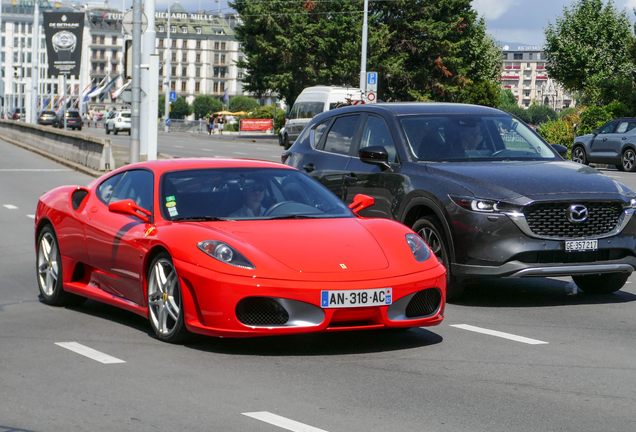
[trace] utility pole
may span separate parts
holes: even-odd
[[[368,19],[368,0],[364,0],[364,12],[362,34],[362,48],[361,61],[360,84],[360,89],[364,97],[366,98],[366,72],[367,50]]]
[[[168,11],[167,38],[166,56],[164,66],[165,73],[166,79],[164,83],[165,85],[164,89],[165,97],[164,112],[165,120],[169,119],[170,97],[169,99],[170,94],[171,66],[171,10],[169,6]],[[164,130],[166,133],[169,132],[169,124],[164,120]]]
[[[33,36],[33,45],[32,50],[33,54],[32,65],[32,88],[30,105],[31,103],[31,118],[27,121],[37,125],[38,113],[39,80],[38,53],[40,39],[39,24],[39,0],[35,0],[34,2]]]
[[[148,20],[148,25],[142,37],[143,46],[142,52],[141,86],[147,96],[141,102],[140,130],[143,131],[140,135],[140,161],[156,159],[156,146],[158,127],[157,121],[158,113],[158,84],[155,77],[158,76],[158,68],[152,67],[151,62],[156,51],[155,0],[145,0],[144,11]],[[150,84],[155,82],[154,86]]]
[[[140,144],[140,104],[141,54],[141,35],[142,9],[141,0],[133,0],[133,43],[132,47],[133,51],[132,56],[133,61],[132,78],[132,110],[131,117],[132,123],[131,128],[130,151],[129,162],[134,163],[139,162]]]

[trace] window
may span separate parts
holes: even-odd
[[[164,53],[162,52],[160,52],[159,55],[159,61],[162,62],[163,62]]]
[[[176,84],[173,80],[173,82],[171,82],[171,90],[174,91],[176,90]]]
[[[188,45],[187,40],[184,39],[182,42],[182,47],[183,49],[187,49],[188,46],[186,45]]]
[[[160,29],[157,31],[161,32],[165,32],[165,29],[163,25],[161,25],[157,28]],[[162,46],[161,41],[160,39],[160,46]]]
[[[225,50],[226,48],[226,42],[221,42],[221,50]]]
[[[364,130],[362,136],[360,147],[361,148],[372,146],[383,146],[387,151],[389,155],[389,162],[396,162],[396,152],[394,142],[386,123],[381,118],[373,116],[369,116]]]
[[[153,196],[153,174],[144,170],[132,170],[124,173],[123,177],[117,184],[110,198],[109,203],[115,202],[126,199],[131,199],[138,205],[143,208],[150,211],[152,210]]]
[[[243,72],[241,71],[240,70],[237,74],[237,78],[240,79],[244,78],[243,77]]]
[[[14,37],[14,41],[13,46],[15,48],[19,48],[19,39],[18,37]]]
[[[113,60],[117,60],[118,55],[118,51],[116,50],[112,50],[111,55],[111,59]]]
[[[220,68],[220,76],[221,78],[225,78],[227,68]]]
[[[177,27],[175,26],[171,26],[171,33],[176,33],[177,31]]]
[[[183,52],[182,55],[182,62],[187,62],[187,52]]]
[[[40,48],[45,49],[46,49],[46,41],[45,39],[41,39],[41,41]],[[4,47],[4,42],[3,45]],[[4,38],[3,39],[4,41]]]
[[[112,36],[112,40],[111,44],[113,45],[117,45],[117,38],[116,36]]]
[[[195,82],[195,92],[198,93],[200,92],[200,82]]]
[[[218,64],[219,62],[219,54],[214,54],[214,64]]]
[[[171,43],[172,48],[177,48],[177,41],[176,39],[172,39],[172,45]]]
[[[220,85],[220,92],[224,92],[225,90],[225,82],[221,82]]]
[[[310,136],[311,145],[315,148],[318,143],[320,143],[321,138],[326,129],[330,122],[330,120],[329,120],[320,124],[313,130],[311,135]]]
[[[214,45],[214,49],[217,50],[219,49],[219,42],[215,42]]]
[[[359,115],[353,115],[342,117],[336,119],[326,138],[323,150],[335,153],[348,155],[350,153],[353,136],[356,130],[360,117]]]
[[[625,121],[622,122],[621,121],[616,129],[615,133],[625,133],[628,129],[629,123]]]
[[[3,52],[5,51],[1,52],[0,56],[0,60],[1,62],[5,62],[6,61],[5,58],[5,52]],[[4,71],[4,67],[2,70]]]
[[[176,58],[177,54],[176,52],[173,52],[171,53],[172,55],[171,61],[174,62],[176,62],[177,56]]]
[[[1,39],[1,46],[4,47],[5,47],[6,41],[6,37],[2,36]]]
[[[28,23],[27,25],[27,29],[26,33],[32,33],[32,28],[33,30],[32,23]]]
[[[604,125],[600,128],[599,129],[599,134],[604,134],[611,133],[613,132],[616,125],[617,125],[618,121],[613,121]]]
[[[529,53],[528,55],[528,59],[531,60],[533,59],[533,53]]]
[[[26,76],[28,77],[32,77],[32,70],[31,68],[27,68],[26,71]]]
[[[18,63],[19,61],[19,53],[15,51],[13,53],[13,63]]]
[[[289,119],[310,119],[324,111],[324,102],[299,102],[293,106],[290,115]]]
[[[214,93],[218,93],[219,89],[219,84],[218,82],[214,82],[213,87],[213,91]]]
[[[27,37],[27,42],[26,46],[27,48],[31,48],[32,46],[32,39],[30,36],[28,39]]]
[[[184,77],[188,76],[187,75],[187,67],[182,67],[181,74]]]
[[[201,48],[201,42],[202,41],[198,40],[196,42],[196,48],[199,49]]]
[[[26,62],[29,63],[33,62],[32,61],[32,53],[30,52],[27,53],[27,58]]]
[[[202,29],[199,27],[197,27],[196,30],[196,34],[202,34]],[[197,43],[200,47],[200,41],[197,41]]]
[[[195,70],[195,75],[196,77],[200,77],[201,76],[200,71],[201,73],[201,68],[199,67],[198,66]]]
[[[100,44],[103,44],[101,45],[105,44],[105,36],[101,35],[103,36],[100,36]]]
[[[118,183],[123,177],[124,173],[122,173],[108,179],[101,184],[98,189],[98,198],[104,203],[108,204]]]
[[[527,63],[527,68],[530,68],[531,67],[531,63]]]
[[[514,53],[514,60],[522,60],[523,58],[523,53]]]
[[[188,32],[188,28],[186,27],[182,27],[182,33],[187,34]]]
[[[172,66],[171,71],[171,76],[176,76],[176,66]]]
[[[198,53],[196,55],[196,63],[200,63],[201,61],[201,55],[202,54]]]
[[[159,39],[159,47],[164,47],[164,39]]]
[[[92,39],[92,43],[95,44],[97,44],[97,40],[98,40],[96,35],[93,35]]]
[[[215,67],[214,70],[214,77],[217,78],[219,77],[219,69],[221,68]]]
[[[185,81],[181,83],[181,90],[182,92],[186,92],[187,84]]]
[[[159,70],[159,76],[163,76],[163,67],[160,67]],[[161,85],[161,84],[162,83],[158,84]]]
[[[220,57],[220,62],[221,64],[225,64],[225,54],[221,54]]]

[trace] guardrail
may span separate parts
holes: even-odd
[[[0,120],[0,138],[4,137],[30,146],[40,150],[99,171],[109,171],[115,169],[115,164],[110,139],[77,132],[67,131],[50,127],[6,120]]]

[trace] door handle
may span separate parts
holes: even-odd
[[[310,163],[303,166],[303,169],[309,173],[315,170],[315,167],[313,163]]]
[[[607,141],[607,138],[603,138],[603,141]]]
[[[356,175],[353,173],[344,176],[345,180],[347,180],[350,185],[351,185],[355,184],[358,180]]]
[[[626,137],[622,137],[622,140],[626,140],[628,138]]]

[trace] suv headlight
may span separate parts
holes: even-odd
[[[234,248],[226,243],[214,240],[209,240],[200,242],[197,245],[199,249],[208,255],[224,263],[238,267],[248,269],[255,269],[255,266],[242,254]]]
[[[431,255],[431,250],[421,237],[415,234],[406,234],[406,239],[407,243],[411,250],[417,262],[423,262],[429,259]]]
[[[448,196],[460,207],[467,210],[483,213],[493,213],[516,214],[521,214],[522,212],[523,206],[500,201],[484,199],[464,197],[452,196]]]

